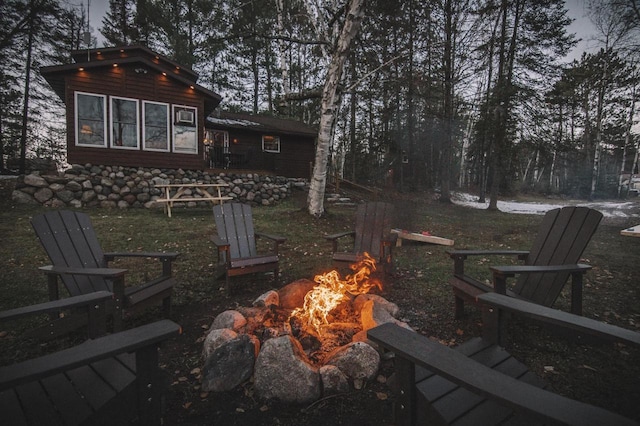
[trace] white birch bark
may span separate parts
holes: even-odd
[[[284,20],[283,16],[284,10],[284,0],[277,0],[277,26],[280,37],[278,41],[280,67],[283,83],[284,98],[286,99],[290,92],[289,73],[287,60],[286,57],[286,46],[284,40]]]
[[[338,86],[342,76],[343,67],[352,41],[358,33],[364,14],[364,0],[351,0],[345,22],[337,42],[336,47],[331,59],[322,94],[321,113],[315,160],[307,202],[309,214],[318,217],[324,213],[324,196],[326,184],[328,159],[340,96],[338,92]]]

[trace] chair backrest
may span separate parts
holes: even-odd
[[[213,212],[218,236],[230,244],[230,255],[232,259],[238,259],[256,256],[257,254],[251,206],[239,203],[227,203],[220,205],[214,205]]]
[[[595,232],[603,216],[599,211],[584,207],[563,207],[547,212],[541,224],[536,238],[530,250],[526,264],[531,265],[547,266],[551,265],[574,264],[578,263],[587,245]],[[560,294],[569,276],[568,272],[553,274],[523,274],[517,282],[513,291],[526,299],[538,304],[551,307]]]
[[[33,217],[31,223],[36,234],[53,265],[61,267],[84,268],[99,268],[106,267],[103,252],[97,238],[90,219],[85,213],[63,210],[58,211],[50,211]],[[111,283],[103,278],[78,275],[61,275],[63,283],[72,297],[98,291],[113,291]]]
[[[356,214],[356,219],[354,249],[355,253],[361,253],[368,252],[373,258],[382,256],[382,246],[381,242],[390,232],[394,213],[394,209],[392,205],[384,202],[368,202],[358,206]]]

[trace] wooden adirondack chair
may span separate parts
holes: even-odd
[[[582,315],[582,276],[591,266],[577,263],[602,219],[602,213],[586,207],[564,207],[549,211],[545,215],[530,251],[500,250],[457,250],[448,252],[454,263],[454,274],[450,281],[455,295],[455,317],[460,318],[464,312],[464,302],[477,303],[477,297],[484,293],[493,291],[533,302],[550,308],[559,296],[569,276],[572,276],[571,297],[571,311],[575,314]],[[465,274],[464,269],[464,261],[470,256],[487,256],[490,255],[514,255],[525,262],[523,266],[497,266],[491,267],[493,274],[493,287]],[[507,290],[506,279],[518,275],[518,279],[513,288]]]
[[[583,426],[590,425],[638,425],[634,421],[603,409],[570,399],[546,390],[546,383],[500,346],[504,341],[504,335],[496,331],[504,329],[505,313],[520,315],[563,330],[604,341],[615,342],[640,346],[640,333],[603,323],[579,316],[495,293],[485,293],[478,298],[485,305],[484,314],[483,337],[473,338],[456,348],[452,349],[419,334],[391,323],[382,325],[368,331],[368,338],[383,348],[395,353],[394,368],[399,390],[395,404],[396,422],[399,426],[424,424],[437,425],[557,424]]]
[[[217,233],[211,239],[217,249],[218,266],[216,276],[225,275],[226,292],[230,292],[230,277],[252,273],[274,271],[274,281],[278,282],[279,272],[279,260],[278,253],[279,245],[285,242],[286,238],[279,236],[260,233],[255,232],[254,227],[251,206],[239,203],[225,203],[227,204],[213,206],[213,212]],[[274,242],[272,251],[264,254],[258,254],[256,240],[260,237],[266,238]]]
[[[34,217],[31,222],[34,229],[52,264],[40,268],[48,277],[49,293],[51,301],[59,298],[58,279],[60,279],[72,297],[97,291],[109,291],[115,295],[112,308],[115,331],[122,329],[123,314],[135,312],[161,302],[166,316],[170,314],[171,296],[175,281],[171,276],[171,267],[178,254],[174,253],[142,252],[125,253],[121,252],[104,253],[101,248],[89,217],[85,213],[62,210],[47,212]],[[132,287],[125,287],[125,269],[109,268],[108,263],[117,257],[157,258],[162,264],[162,272],[158,277],[143,285]]]
[[[357,262],[366,251],[375,260],[385,273],[390,272],[392,265],[392,249],[396,242],[397,235],[390,232],[394,214],[394,207],[390,204],[382,202],[369,202],[357,206],[355,230],[328,235],[324,238],[332,242],[332,259],[335,266],[347,266]],[[354,244],[348,251],[338,251],[338,240],[346,236],[353,236]]]
[[[181,328],[171,321],[165,320],[107,336],[99,337],[106,329],[106,302],[111,301],[113,294],[105,290],[0,313],[0,320],[16,319],[31,314],[38,314],[67,309],[85,309],[89,318],[89,337],[97,337],[71,348],[11,365],[0,367],[0,403],[4,425],[110,425],[123,424],[160,425],[162,421],[162,399],[166,381],[158,363],[158,346],[164,340],[178,334]]]

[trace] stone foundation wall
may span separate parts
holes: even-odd
[[[96,166],[89,165],[74,165],[66,171],[55,174],[49,174],[34,172],[28,175],[17,177],[11,196],[12,201],[16,203],[76,208],[87,207],[118,208],[162,208],[162,203],[154,203],[163,193],[155,185],[159,184],[200,183],[226,183],[230,186],[222,188],[224,196],[229,196],[238,201],[251,204],[271,205],[289,197],[294,189],[306,189],[308,182],[304,179],[289,178],[251,173],[242,174],[226,173],[212,175],[201,171],[189,171],[170,169],[135,168],[118,166]],[[210,206],[210,202],[188,202],[186,207],[203,206]],[[199,197],[196,193],[189,197]]]

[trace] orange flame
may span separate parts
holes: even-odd
[[[295,316],[303,324],[304,330],[319,337],[322,333],[322,328],[329,324],[329,315],[341,302],[349,298],[349,295],[356,295],[368,293],[374,287],[381,289],[381,283],[375,279],[370,279],[370,273],[376,270],[376,261],[365,252],[363,258],[349,267],[355,272],[342,280],[339,273],[335,270],[314,277],[314,281],[319,284],[305,295],[303,307],[295,309],[291,314],[289,320]]]

